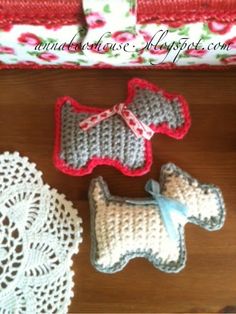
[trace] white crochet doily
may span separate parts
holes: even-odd
[[[72,263],[72,255],[78,252],[78,246],[82,240],[81,235],[82,229],[80,225],[82,221],[78,216],[71,202],[67,201],[64,196],[42,182],[42,173],[37,170],[34,164],[29,162],[27,157],[20,157],[18,153],[6,153],[0,155],[0,314],[19,314],[23,313],[34,314],[67,313],[70,300],[73,295],[73,273],[71,269]]]

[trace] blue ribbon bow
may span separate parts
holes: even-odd
[[[179,235],[178,228],[179,222],[174,220],[173,214],[177,214],[180,217],[185,221],[187,221],[187,207],[181,203],[177,201],[164,196],[160,194],[160,187],[159,183],[153,180],[149,180],[146,184],[145,189],[153,198],[153,200],[133,201],[128,201],[129,203],[142,204],[153,204],[158,206],[162,220],[169,236],[172,240],[179,241]]]

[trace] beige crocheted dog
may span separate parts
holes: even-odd
[[[186,257],[184,235],[184,225],[188,222],[196,224],[210,231],[216,230],[222,227],[224,222],[225,212],[224,203],[220,189],[212,185],[201,184],[195,179],[173,164],[166,164],[161,168],[160,185],[160,191],[158,191],[159,184],[151,179],[147,184],[145,189],[152,195],[152,199],[130,199],[112,196],[109,192],[106,184],[101,177],[93,180],[90,187],[89,198],[90,198],[92,238],[92,262],[96,269],[103,272],[110,273],[116,272],[122,269],[132,257],[145,257],[156,267],[165,272],[179,272],[185,265]]]

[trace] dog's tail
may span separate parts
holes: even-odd
[[[166,196],[179,201],[188,208],[188,220],[193,223],[199,225],[208,230],[215,230],[219,229],[223,226],[225,217],[225,206],[221,191],[218,187],[208,184],[202,184],[185,172],[173,164],[170,163],[163,166],[161,172],[161,193]]]
[[[107,203],[108,189],[107,185],[101,176],[97,178],[92,180],[89,190],[89,201],[95,205],[97,207],[103,206],[102,207],[106,206]]]

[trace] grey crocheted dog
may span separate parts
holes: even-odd
[[[150,180],[146,186],[146,190],[153,198],[139,199],[132,199],[117,197],[111,195],[106,184],[101,177],[93,180],[90,187],[89,196],[91,215],[91,226],[92,248],[91,260],[96,269],[102,272],[111,273],[119,271],[127,264],[130,259],[137,257],[145,257],[157,268],[165,272],[178,272],[185,266],[186,258],[186,252],[184,234],[184,226],[188,222],[198,225],[210,231],[217,230],[223,226],[225,215],[225,210],[223,198],[220,189],[212,185],[202,184],[173,164],[167,164],[162,167],[160,179],[160,189],[157,182]]]
[[[117,105],[110,110],[103,111],[97,108],[86,107],[81,105],[71,98],[65,97],[59,99],[56,106],[56,140],[54,158],[55,166],[67,174],[79,176],[89,174],[98,165],[112,165],[126,175],[133,176],[143,175],[149,171],[152,163],[151,141],[141,134],[162,133],[177,139],[183,138],[190,126],[190,117],[187,104],[182,96],[168,94],[163,90],[152,84],[140,79],[131,79],[128,85],[128,97],[124,104]],[[89,124],[91,126],[86,129]]]

